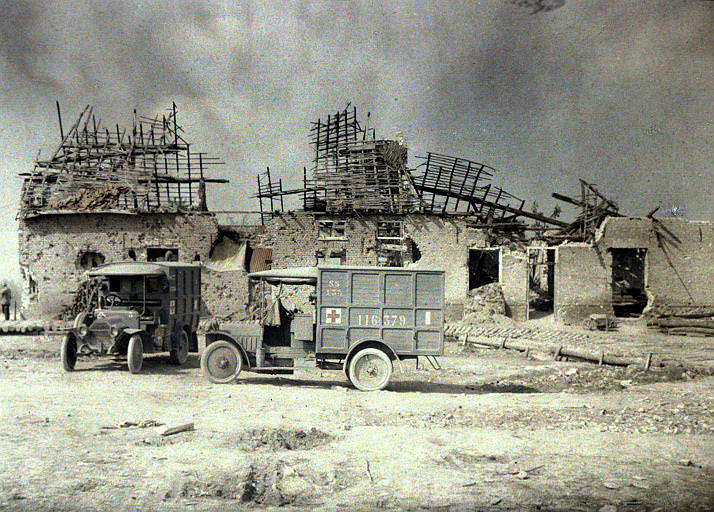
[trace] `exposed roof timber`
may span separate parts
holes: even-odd
[[[551,196],[556,199],[583,208],[593,208],[593,206],[582,202],[576,199],[557,193],[552,193]],[[598,211],[610,216],[622,216],[619,212],[615,210],[602,208],[598,207],[594,207]]]
[[[571,224],[542,215],[506,205],[500,204],[484,199],[463,194],[453,193],[451,196],[462,201],[476,203],[486,207],[500,210],[520,216],[526,217],[541,222],[562,227],[569,227]],[[441,190],[428,187],[424,187],[423,190],[430,193],[441,194]]]

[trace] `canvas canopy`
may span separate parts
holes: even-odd
[[[263,280],[271,284],[312,285],[317,284],[318,271],[317,267],[297,267],[285,269],[275,269],[252,273],[248,274],[248,278],[256,280]]]
[[[89,277],[104,276],[158,276],[167,274],[167,269],[165,266],[153,263],[139,262],[123,262],[109,264],[98,267],[88,272]]]

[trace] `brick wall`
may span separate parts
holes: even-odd
[[[19,228],[19,242],[20,264],[24,279],[23,308],[28,316],[55,316],[70,303],[80,281],[84,279],[85,270],[82,266],[82,254],[89,252],[101,254],[106,263],[130,259],[131,250],[139,261],[147,260],[147,247],[177,248],[180,261],[207,260],[218,229],[216,219],[211,214],[155,214],[133,215],[84,213],[78,214],[44,216],[21,220]],[[233,276],[203,272],[204,301],[211,312],[223,309],[233,301],[243,300],[245,286]]]
[[[554,302],[554,308],[556,319],[568,324],[578,323],[593,313],[604,313],[612,315],[611,265],[610,255],[602,249],[585,244],[568,244],[557,247],[556,254]]]
[[[468,228],[464,219],[460,217],[443,218],[438,216],[417,214],[402,216],[371,215],[349,218],[322,216],[315,216],[311,214],[293,213],[274,218],[267,226],[262,243],[273,248],[274,268],[315,265],[317,261],[314,253],[318,250],[327,255],[344,251],[344,265],[374,265],[385,264],[379,258],[383,246],[377,237],[377,222],[402,220],[405,245],[410,249],[404,253],[404,263],[415,268],[445,269],[445,295],[448,310],[458,312],[468,292],[468,264],[469,248],[489,247],[488,237],[481,230]],[[509,308],[519,318],[524,317],[527,297],[527,262],[524,254],[507,252],[502,271],[502,278]],[[346,220],[344,238],[331,240],[319,237],[317,220]],[[418,250],[418,261],[411,261],[415,251],[411,250],[413,243]]]

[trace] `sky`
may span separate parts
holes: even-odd
[[[714,1],[598,1],[532,0],[287,1],[183,0],[172,1],[4,0],[0,29],[0,164],[5,176],[0,185],[0,276],[17,274],[17,212],[21,183],[18,173],[31,171],[39,150],[44,156],[60,142],[55,103],[60,101],[65,127],[90,103],[106,124],[129,124],[133,110],[149,116],[166,111],[174,101],[192,148],[219,156],[227,164],[214,172],[232,182],[210,188],[209,207],[221,210],[254,209],[255,176],[267,166],[288,185],[298,185],[311,156],[307,138],[310,122],[353,103],[361,114],[371,113],[370,124],[383,139],[403,134],[410,151],[410,166],[419,163],[414,157],[432,150],[483,162],[499,170],[493,182],[549,214],[556,204],[549,194],[578,195],[580,177],[596,185],[628,215],[644,215],[659,205],[661,215],[681,215],[694,220],[714,220],[714,146]]]

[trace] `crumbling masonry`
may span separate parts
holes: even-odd
[[[669,330],[714,332],[714,271],[714,229],[710,223],[655,217],[655,210],[643,218],[628,218],[592,184],[581,179],[579,198],[553,193],[555,199],[578,207],[580,212],[571,223],[558,219],[558,207],[549,217],[496,185],[498,170],[477,161],[431,152],[419,157],[417,169],[407,168],[407,149],[401,141],[376,138],[376,130],[361,122],[353,106],[312,122],[308,140],[315,154],[310,167],[302,170],[302,187],[287,190],[269,169],[258,176],[257,201],[261,218],[257,225],[220,225],[217,215],[206,210],[206,184],[226,182],[208,176],[206,170],[220,162],[202,153],[193,153],[182,135],[174,105],[166,115],[149,119],[136,116],[130,130],[104,128],[88,106],[65,135],[60,122],[61,144],[50,158],[40,159],[24,180],[20,214],[20,264],[25,280],[25,314],[59,315],[66,310],[86,270],[106,262],[131,259],[150,260],[172,258],[204,264],[203,292],[207,315],[240,318],[249,294],[246,273],[270,268],[324,264],[411,266],[446,270],[447,318],[460,318],[471,296],[485,289],[494,297],[503,297],[505,313],[518,321],[551,312],[564,323],[579,323],[594,313],[624,316],[646,315],[650,324]]]

